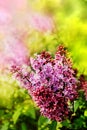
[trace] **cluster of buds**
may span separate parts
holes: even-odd
[[[30,58],[30,64],[28,67],[22,68],[14,66],[12,68],[13,73],[14,71],[15,76],[22,84],[23,87],[27,89],[29,93],[40,109],[41,114],[53,120],[60,121],[64,120],[65,119],[69,116],[70,112],[69,102],[73,102],[77,97],[78,96],[77,89],[77,84],[78,82],[76,78],[74,69],[72,68],[72,64],[70,60],[71,59],[68,59],[66,55],[66,51],[63,46],[59,46],[54,58],[47,52],[43,52],[40,54],[35,56],[34,58]]]

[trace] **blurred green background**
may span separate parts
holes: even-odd
[[[78,69],[79,74],[85,74],[87,77],[87,0],[35,0],[29,0],[29,4],[35,12],[40,12],[46,15],[49,14],[52,18],[54,22],[55,27],[53,32],[49,33],[46,32],[42,33],[36,30],[30,30],[29,34],[27,37],[26,41],[26,45],[29,50],[30,55],[33,56],[34,53],[39,53],[44,50],[45,50],[49,51],[53,56],[56,50],[56,49],[59,44],[64,44],[68,51],[70,56],[72,59],[73,63],[73,67]],[[44,117],[39,114],[39,110],[34,103],[29,95],[27,91],[20,87],[19,83],[13,79],[10,75],[2,74],[1,72],[0,77],[0,130],[70,130],[87,130],[87,102],[84,97],[83,93],[81,93],[81,97],[75,102],[74,103],[74,115],[73,122],[71,122],[69,118],[65,121],[61,123],[54,121],[52,121]]]

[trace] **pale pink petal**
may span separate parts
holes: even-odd
[[[8,13],[5,9],[0,9],[0,25],[3,26],[5,24],[9,24],[11,22],[12,18],[10,14],[9,15],[9,11]]]
[[[10,11],[14,11],[12,10],[16,11],[20,9],[22,9],[26,8],[27,4],[27,0],[0,0],[0,8],[3,8]]]

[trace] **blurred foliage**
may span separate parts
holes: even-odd
[[[78,68],[79,72],[79,74],[83,74],[87,75],[87,0],[56,0],[29,0],[33,9],[33,10],[42,12],[48,14],[49,14],[53,17],[55,25],[55,29],[54,32],[50,33],[43,33],[33,30],[29,32],[28,38],[26,41],[27,47],[28,47],[30,51],[30,55],[32,55],[35,53],[39,53],[44,50],[50,51],[53,55],[56,50],[56,48],[58,45],[63,43],[67,48],[72,58],[73,62],[75,68]],[[80,95],[80,98],[74,102],[73,106],[74,110],[74,114],[72,115],[72,119],[68,119],[61,123],[54,121],[52,121],[40,115],[38,108],[36,107],[28,93],[22,88],[18,87],[21,86],[9,76],[7,75],[0,75],[0,130],[53,130],[87,130],[87,101],[86,101],[83,93],[79,91]]]
[[[86,74],[87,74],[87,68],[86,64],[87,58],[87,50],[86,52],[87,46],[87,15],[86,11],[87,7],[87,1],[85,0],[75,0],[71,1],[67,0],[66,1],[60,0],[53,0],[55,1],[49,0],[41,0],[43,1],[37,0],[35,0],[31,2],[32,8],[36,11],[40,11],[44,13],[46,13],[52,16],[54,20],[55,28],[54,32],[52,33],[46,33],[44,34],[40,32],[35,31],[30,33],[29,37],[28,38],[28,44],[30,51],[30,53],[31,55],[35,53],[41,52],[42,50],[46,50],[52,52],[50,53],[54,53],[56,51],[56,47],[60,44],[63,43],[68,49],[69,50],[73,60],[74,64],[75,67],[79,66],[78,67],[79,72]],[[33,5],[35,4],[36,6]]]

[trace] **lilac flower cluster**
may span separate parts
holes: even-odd
[[[30,58],[30,64],[29,68],[21,69],[14,66],[13,68],[16,77],[29,92],[33,99],[39,107],[42,114],[47,117],[53,120],[61,121],[68,117],[70,112],[69,106],[68,102],[71,101],[71,102],[75,100],[77,97],[78,96],[77,91],[77,82],[78,82],[75,76],[75,71],[73,70],[71,61],[67,58],[66,53],[63,46],[59,46],[56,55],[55,53],[55,58],[52,58],[50,54],[46,52],[42,52],[40,55],[36,55],[36,57],[34,58]]]

